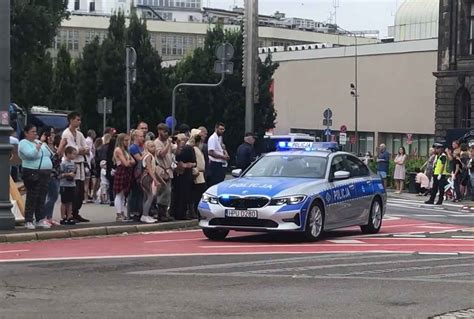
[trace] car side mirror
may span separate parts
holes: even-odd
[[[232,176],[236,178],[240,177],[240,176],[242,173],[242,169],[236,169],[232,170]]]
[[[334,173],[334,177],[333,180],[344,180],[350,178],[350,172],[346,171],[337,171]]]

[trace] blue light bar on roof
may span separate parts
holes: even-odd
[[[318,151],[319,150],[338,150],[339,148],[338,144],[335,142],[290,142],[280,141],[277,146],[278,151],[293,150]]]

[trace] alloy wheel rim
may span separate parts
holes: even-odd
[[[372,223],[375,229],[380,227],[381,219],[381,212],[380,205],[378,201],[375,201],[373,205],[372,218]]]
[[[317,206],[312,209],[311,214],[310,224],[311,230],[311,235],[316,238],[320,233],[322,228],[322,217],[321,210]]]

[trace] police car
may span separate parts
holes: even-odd
[[[231,230],[244,231],[284,231],[301,232],[310,241],[316,241],[324,231],[349,226],[360,226],[363,233],[372,234],[379,232],[386,207],[386,193],[381,179],[369,170],[363,162],[350,153],[335,151],[337,143],[279,142],[279,150],[264,155],[244,172],[237,170],[232,171],[235,179],[227,180],[208,189],[199,203],[200,218],[199,223],[206,237],[212,240],[223,240]]]

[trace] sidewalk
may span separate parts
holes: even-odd
[[[45,229],[27,230],[22,226],[18,226],[13,230],[4,231],[0,230],[0,242],[12,242],[53,239],[111,235],[135,233],[174,230],[192,228],[197,227],[197,220],[166,222],[151,224],[146,224],[138,222],[133,222],[119,223],[115,221],[115,215],[114,207],[90,203],[91,204],[84,204],[80,212],[83,217],[91,221],[87,223],[81,223],[69,226],[67,225],[54,226],[50,229]],[[54,209],[54,219],[60,221],[59,201]]]
[[[388,199],[399,199],[406,200],[419,201],[421,205],[421,203],[423,203],[429,199],[429,196],[419,196],[416,194],[406,192],[399,194],[395,194],[395,190],[391,189],[387,189],[387,193]],[[466,200],[464,200],[460,202],[453,202],[448,200],[443,202],[443,206],[455,207],[456,208],[462,209],[465,207],[473,207],[474,205],[474,201]]]

